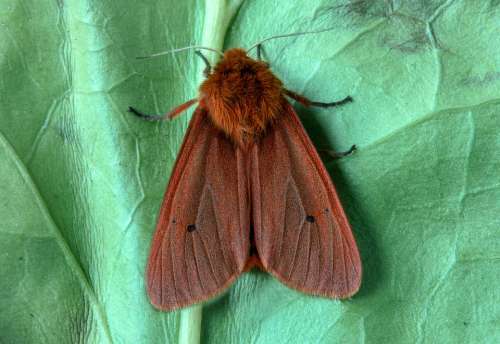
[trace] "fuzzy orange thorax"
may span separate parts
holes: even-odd
[[[232,49],[225,52],[223,59],[216,65],[213,71],[200,86],[200,103],[207,111],[215,126],[221,130],[236,143],[240,145],[245,145],[251,142],[261,135],[272,121],[282,113],[283,106],[282,83],[271,71],[266,63],[250,58],[243,49]]]

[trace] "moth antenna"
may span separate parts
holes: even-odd
[[[249,52],[263,43],[270,40],[280,38],[284,38],[309,34],[326,32],[332,30],[336,27],[331,27],[329,28],[322,29],[318,30],[310,31],[297,32],[279,35],[269,37],[262,40],[256,43],[246,50]]]
[[[188,46],[174,49],[157,53],[151,55],[135,57],[138,59],[147,59],[156,57],[172,53],[176,53],[179,52],[193,49],[200,50],[206,50],[214,52],[218,54],[222,57],[225,55],[220,51],[216,49],[208,47],[200,46],[195,46]]]

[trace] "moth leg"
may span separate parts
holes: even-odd
[[[353,101],[353,99],[350,95],[341,100],[327,103],[321,102],[313,101],[305,97],[287,89],[284,89],[284,93],[289,97],[295,100],[303,105],[307,107],[312,106],[320,107],[325,108],[339,106]]]
[[[128,111],[134,114],[144,120],[149,121],[158,121],[167,119],[165,115],[156,115],[146,114],[138,110],[131,106],[129,106]]]
[[[164,120],[171,119],[175,117],[187,109],[199,100],[195,98],[188,101],[180,105],[173,109],[169,112],[165,114],[146,114],[138,110],[131,106],[129,106],[128,111],[131,112],[142,119],[148,121],[159,121]]]
[[[198,50],[194,52],[197,55],[202,59],[205,64],[205,67],[203,71],[203,75],[206,77],[208,77],[210,75],[211,71],[212,68],[210,63],[207,58],[203,55],[201,51]]]
[[[349,150],[341,152],[337,152],[329,150],[324,149],[319,151],[321,151],[324,152],[330,155],[332,158],[337,159],[348,156],[353,154],[357,149],[356,145],[352,145]]]
[[[267,66],[268,67],[269,67],[269,63],[264,61],[263,61],[262,56],[263,48],[262,44],[258,44],[256,48],[257,52],[257,59],[260,61],[265,62]]]
[[[262,44],[258,44],[256,48],[257,52],[257,58],[260,62],[262,59]]]

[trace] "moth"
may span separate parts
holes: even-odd
[[[205,79],[199,88],[199,96],[182,104],[165,115],[147,115],[130,106],[130,111],[146,120],[172,119],[194,104],[198,103],[191,120],[169,181],[159,215],[147,266],[147,292],[154,307],[168,311],[202,302],[221,293],[244,272],[256,267],[268,272],[287,286],[305,293],[330,298],[347,298],[356,293],[361,284],[361,265],[359,253],[350,226],[330,177],[288,98],[294,99],[305,106],[336,107],[352,101],[351,97],[328,103],[316,102],[287,89],[261,58],[261,42],[257,46],[257,59],[248,56],[248,52],[239,48],[227,50],[213,69],[200,51],[195,52],[206,62]]]

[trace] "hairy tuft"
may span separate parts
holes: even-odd
[[[232,49],[225,52],[223,59],[215,66],[214,70],[200,86],[200,105],[206,108],[213,123],[237,144],[244,146],[252,142],[262,135],[266,129],[283,111],[284,99],[282,93],[282,83],[271,71],[265,62],[255,60],[247,56],[243,49]]]

